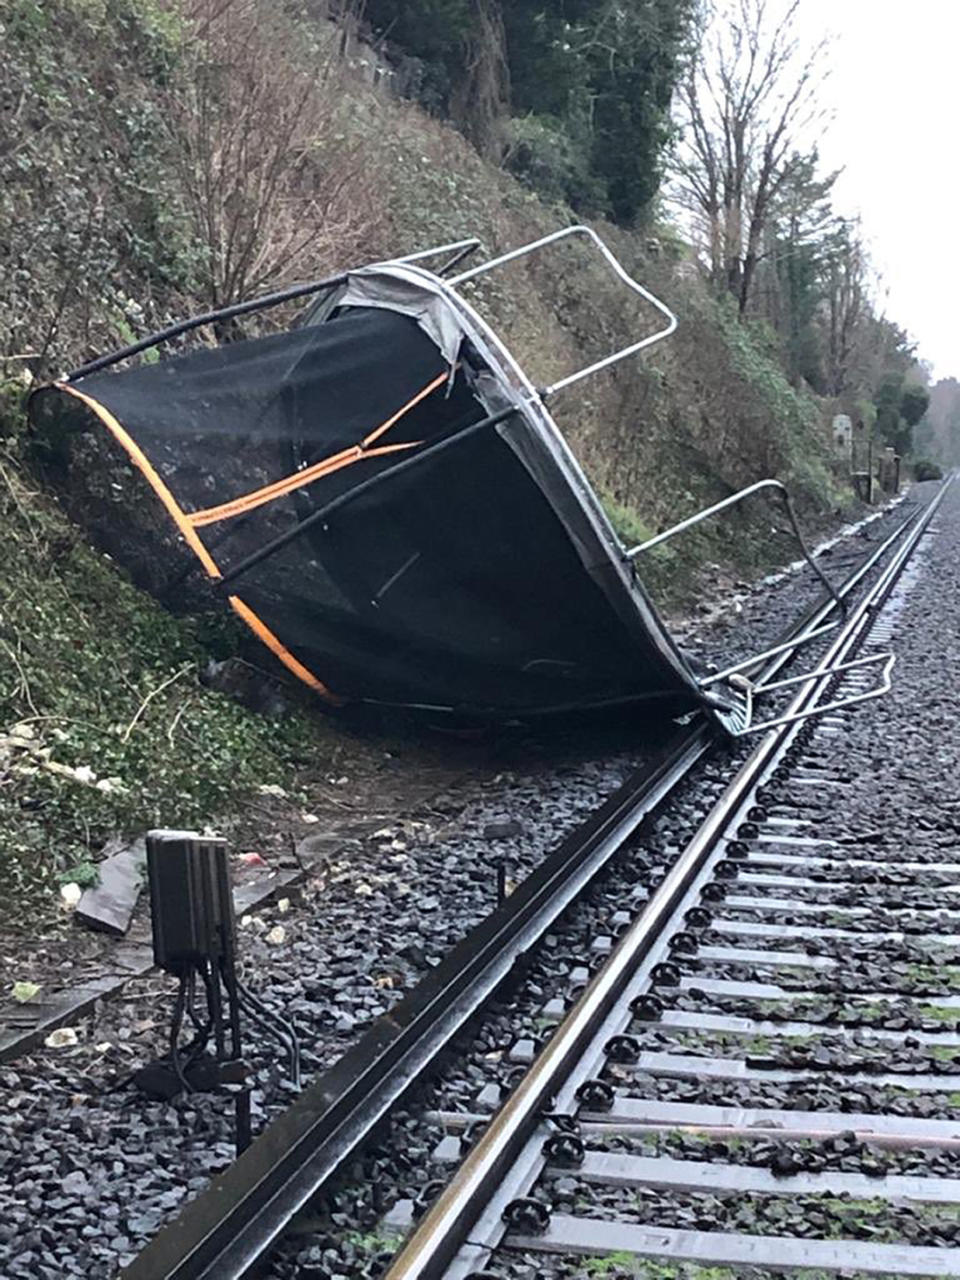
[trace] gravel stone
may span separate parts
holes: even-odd
[[[243,977],[272,1010],[295,1021],[303,1042],[303,1070],[307,1079],[333,1064],[375,1018],[395,1004],[497,901],[496,861],[503,860],[509,880],[517,884],[634,769],[658,749],[657,735],[638,733],[636,727],[583,731],[560,745],[528,735],[503,748],[504,766],[488,783],[438,796],[405,821],[375,821],[334,841],[317,836],[311,874],[286,911],[268,905],[239,930]],[[77,1044],[33,1055],[0,1072],[6,1105],[0,1117],[0,1241],[10,1279],[72,1275],[107,1280],[233,1157],[230,1099],[202,1093],[151,1099],[116,1085],[163,1050],[173,990],[169,978],[153,976],[98,1011],[94,1025],[78,1029]],[[517,1040],[541,1038],[543,1006],[566,1005],[590,972],[583,964],[593,938],[617,934],[663,878],[695,825],[719,794],[743,749],[709,760],[672,806],[565,919],[474,1033],[464,1060],[392,1120],[391,1132],[357,1163],[357,1179],[319,1207],[316,1230],[282,1247],[270,1275],[311,1280],[378,1275],[396,1242],[381,1226],[384,1212],[398,1199],[418,1199],[438,1173],[430,1158],[445,1133],[427,1114],[439,1109],[478,1110],[478,1095],[511,1088],[524,1068],[508,1059]],[[938,902],[936,894],[904,885],[895,863],[909,831],[911,858],[936,861],[958,829],[943,820],[958,762],[950,756],[931,767],[928,735],[954,722],[950,691],[960,671],[944,672],[943,694],[930,694],[926,682],[932,640],[916,637],[916,651],[907,662],[905,690],[914,701],[922,692],[928,727],[901,732],[896,762],[874,771],[877,732],[899,732],[892,722],[859,733],[850,769],[855,779],[869,778],[850,815],[862,829],[876,828],[876,786],[889,795],[911,779],[924,788],[924,826],[919,830],[891,805],[898,835],[880,843],[892,862],[889,876],[863,882],[853,897],[883,918]],[[807,572],[781,581],[774,591],[747,591],[701,623],[696,647],[722,662],[769,643],[818,591]],[[253,1129],[259,1131],[291,1101],[284,1066],[250,1027]],[[950,535],[929,545],[932,571],[956,577],[960,519],[945,512],[938,522]],[[510,1258],[503,1276],[583,1275],[572,1260],[531,1258]],[[699,1199],[674,1205],[687,1224],[720,1222],[729,1210],[722,1203]],[[931,595],[920,581],[931,614],[953,602],[954,617],[941,623],[939,636],[956,635],[960,608],[943,585]],[[851,1159],[856,1169],[879,1157],[860,1148],[831,1152],[818,1147],[804,1155],[805,1161]],[[876,520],[855,548],[837,548],[831,561],[839,578],[845,555],[881,538],[895,520]],[[822,995],[824,1019],[843,999],[842,991]],[[571,1197],[576,1175],[568,1175],[558,1193]],[[819,816],[840,831],[838,816],[820,808]],[[920,1061],[924,1050],[906,1046],[911,1064]],[[929,1168],[945,1168],[939,1157],[930,1156]]]

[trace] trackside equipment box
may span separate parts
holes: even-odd
[[[159,829],[148,832],[146,840],[148,881],[150,886],[154,960],[159,967],[175,972],[205,960],[218,960],[232,947],[234,936],[234,915],[227,860],[227,843],[223,838],[202,836],[195,832]]]

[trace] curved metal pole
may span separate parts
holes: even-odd
[[[896,655],[891,652],[884,652],[835,666],[825,671],[804,674],[763,686],[751,685],[749,681],[744,681],[748,712],[748,725],[733,736],[743,737],[783,725],[801,722],[814,716],[821,717],[832,711],[844,709],[884,695],[892,689],[892,672],[896,662]],[[868,691],[840,698],[825,704],[818,703],[814,709],[777,717],[758,723],[750,723],[754,702],[757,697],[769,691],[795,685],[813,677],[822,687],[823,683],[852,669],[875,665],[883,662],[880,683]]]
[[[261,297],[212,310],[167,327],[131,344],[95,359],[68,373],[64,380],[72,382],[101,370],[159,344],[208,324],[262,310],[342,284],[347,278],[347,272],[316,281],[296,284]],[[409,264],[437,254],[452,253],[455,257],[439,270],[441,274],[467,254],[479,247],[481,242],[476,236],[437,246],[388,261]]]
[[[573,235],[582,235],[590,239],[620,280],[659,311],[668,320],[666,327],[542,389],[540,397],[545,398],[564,388],[669,336],[677,327],[677,318],[669,308],[630,275],[606,244],[592,228],[576,223],[490,260],[452,278],[449,283],[457,286],[488,271]]]
[[[846,603],[816,562],[808,548],[799,526],[788,491],[779,480],[767,479],[758,482],[680,522],[676,525],[650,539],[627,550],[624,555],[631,560],[643,552],[662,544],[675,535],[691,528],[706,519],[738,503],[764,489],[774,489],[782,495],[786,511],[795,537],[806,561],[822,583],[840,609],[842,615],[846,614]]]
[[[699,681],[699,686],[702,691],[716,683],[725,681],[754,664],[793,650],[833,630],[840,624],[838,620],[807,631],[800,638],[794,637],[774,647],[740,661]]]
[[[430,256],[446,253],[453,254],[452,258],[445,264],[437,270],[435,274],[443,276],[464,258],[477,250],[481,244],[479,237],[471,237],[466,239],[420,251],[403,257],[388,260],[392,262],[405,264],[414,263]]]
[[[294,285],[280,291],[251,300],[212,310],[160,330],[136,342],[97,358],[68,373],[63,380],[67,382],[72,382],[110,366],[154,346],[207,324],[279,305],[287,301],[342,284],[347,278],[344,273],[317,281]]]

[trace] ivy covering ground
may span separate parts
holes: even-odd
[[[8,394],[0,450],[0,866],[4,913],[16,912],[18,899],[39,889],[43,899],[55,901],[58,880],[78,873],[111,836],[139,833],[153,825],[199,827],[223,817],[236,797],[272,783],[286,785],[304,761],[321,769],[332,742],[332,729],[321,717],[293,711],[276,720],[259,715],[200,682],[212,652],[232,647],[226,623],[173,617],[128,582],[110,559],[90,548],[22,465],[18,417]]]
[[[20,408],[28,368],[47,376],[201,308],[209,293],[202,235],[192,220],[177,160],[174,101],[192,37],[174,0],[0,0],[0,527],[0,878],[5,912],[14,917],[30,890],[55,903],[57,880],[92,859],[108,837],[150,826],[215,822],[246,789],[290,779],[304,760],[320,770],[339,738],[328,722],[305,711],[278,721],[261,718],[200,681],[211,653],[227,654],[234,643],[226,623],[175,619],[141,592],[68,521],[23,459]],[[764,474],[796,480],[808,513],[836,505],[838,492],[827,458],[819,405],[789,385],[763,335],[735,322],[706,291],[677,236],[660,227],[653,238],[601,227],[628,265],[679,311],[681,326],[671,341],[556,400],[558,418],[626,542],[634,542]],[[341,154],[357,154],[356,166],[340,175],[369,221],[359,256],[378,258],[475,233],[491,252],[515,245],[575,220],[569,208],[545,203],[509,175],[485,163],[460,135],[412,106],[348,80],[341,87]],[[567,247],[482,278],[467,291],[504,335],[537,383],[548,382],[650,330],[652,319],[594,257]],[[654,588],[683,584],[697,558],[755,566],[794,554],[761,520],[708,531],[645,561]],[[278,9],[277,23],[298,20]]]

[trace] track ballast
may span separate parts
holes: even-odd
[[[759,746],[624,938],[596,938],[595,955],[611,951],[531,1068],[479,1137],[470,1129],[472,1150],[386,1273],[390,1280],[445,1276],[640,1275],[754,1275],[793,1273],[915,1276],[960,1275],[958,1237],[960,1118],[960,966],[959,861],[945,844],[926,841],[914,857],[886,841],[882,807],[870,829],[863,825],[864,760],[844,755],[853,710],[776,730]],[[835,648],[842,659],[888,645],[910,578],[877,617],[910,554],[906,547],[857,608]],[[847,673],[840,693],[860,693],[872,677],[861,668]],[[451,1132],[470,1124],[470,1117],[447,1115]],[[810,693],[824,703],[838,695],[821,688]]]

